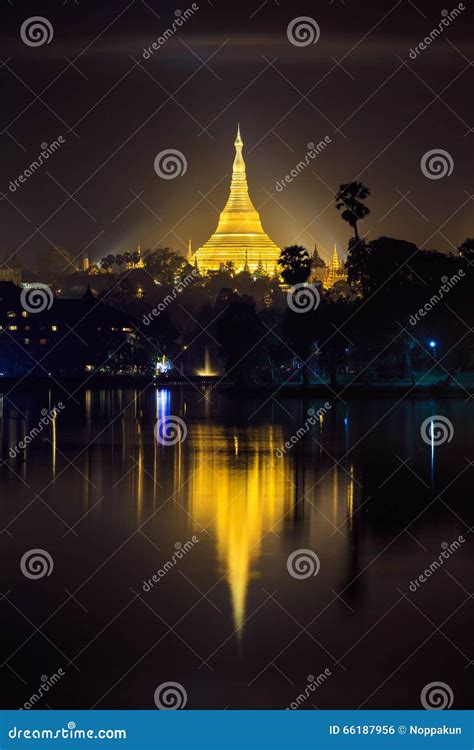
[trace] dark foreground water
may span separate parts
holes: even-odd
[[[77,404],[62,392],[16,390],[0,401],[3,462],[0,472],[2,708],[50,708],[155,708],[155,690],[171,681],[189,708],[367,708],[419,708],[422,689],[431,682],[442,682],[456,709],[469,707],[473,672],[471,534],[473,503],[472,431],[474,404],[461,398],[425,399],[369,398],[336,403],[310,425],[307,410],[321,408],[324,400],[278,397],[266,401],[223,392],[169,391],[149,388],[141,395],[135,390],[100,390],[76,394]],[[178,415],[187,427],[187,438],[170,446],[158,445],[153,435],[156,419]],[[434,414],[445,418],[450,439],[437,445],[422,440],[421,424]],[[9,452],[40,422],[42,409],[50,409],[62,401],[66,407],[11,459]],[[280,448],[294,436],[294,445],[284,452]],[[31,549],[43,558],[37,567]]]

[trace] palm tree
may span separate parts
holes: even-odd
[[[370,209],[360,201],[365,200],[370,194],[370,189],[361,183],[356,181],[340,185],[339,191],[335,197],[336,203],[336,207],[340,212],[342,209],[342,219],[348,223],[354,230],[356,240],[359,240],[357,222],[363,219],[370,213]]]

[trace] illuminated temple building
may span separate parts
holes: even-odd
[[[218,270],[227,263],[231,262],[236,272],[248,269],[251,273],[263,267],[269,275],[273,273],[280,255],[280,249],[264,232],[258,212],[253,205],[249,196],[245,163],[242,155],[243,141],[238,127],[235,143],[235,156],[229,198],[220,216],[217,229],[207,242],[195,252],[195,260],[201,273],[213,270]]]
[[[333,254],[328,266],[323,270],[321,279],[324,289],[330,289],[336,282],[341,281],[347,282],[347,272],[337,253],[336,244],[334,247]]]

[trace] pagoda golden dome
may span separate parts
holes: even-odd
[[[197,250],[195,256],[199,270],[203,273],[212,270],[217,270],[227,263],[232,262],[234,269],[238,272],[247,267],[249,271],[253,272],[262,267],[272,274],[280,256],[280,249],[268,236],[263,229],[259,215],[251,201],[248,190],[245,162],[242,153],[243,143],[238,125],[235,143],[235,153],[229,199],[220,215],[217,229],[207,242]]]

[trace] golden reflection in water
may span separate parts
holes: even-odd
[[[347,511],[349,518],[349,528],[351,532],[353,528],[354,502],[354,467],[351,463],[349,475],[350,479],[347,485]]]
[[[209,424],[195,425],[192,436],[192,450],[190,472],[191,478],[185,487],[191,515],[198,526],[197,531],[204,527],[216,538],[218,559],[230,589],[235,628],[240,631],[245,619],[247,591],[250,579],[257,574],[257,563],[261,555],[265,535],[279,529],[291,504],[291,493],[287,491],[290,480],[288,462],[275,457],[275,451],[283,442],[282,429],[269,425],[245,430],[240,437],[221,426]]]

